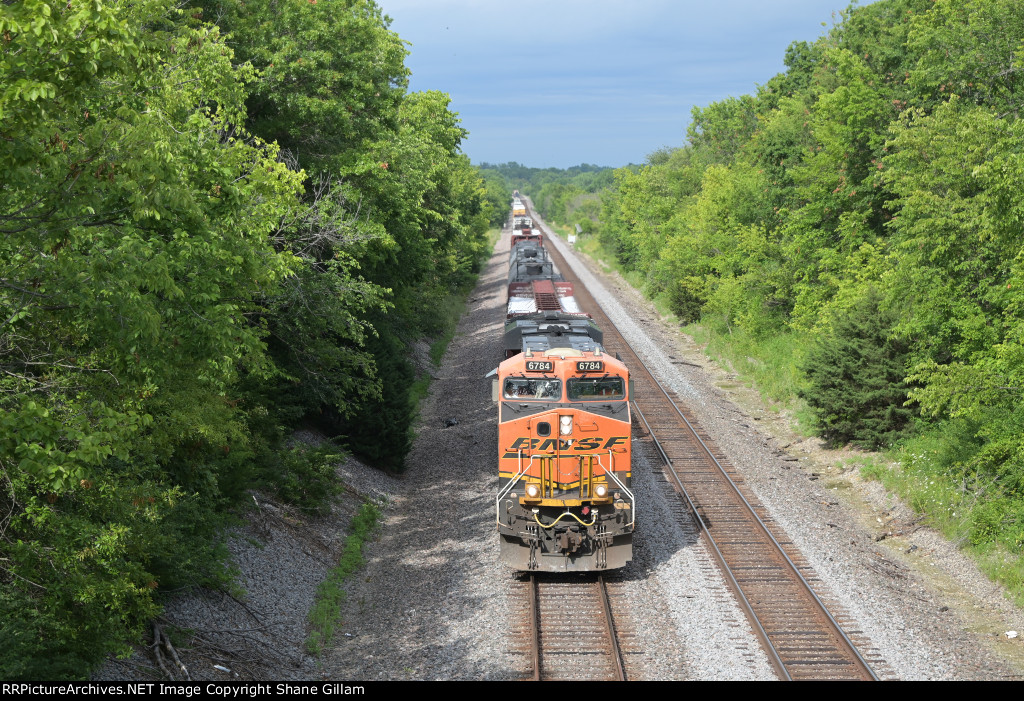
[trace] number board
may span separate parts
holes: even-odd
[[[554,368],[554,364],[553,361],[534,361],[528,360],[526,363],[526,370],[530,372],[552,372]]]
[[[577,372],[598,372],[603,371],[604,367],[603,361],[577,361],[576,366]]]

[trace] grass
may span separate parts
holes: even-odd
[[[363,504],[349,525],[349,534],[338,564],[318,588],[315,601],[308,615],[310,631],[306,641],[306,648],[313,655],[321,657],[326,646],[329,645],[341,621],[341,606],[345,599],[344,583],[364,565],[363,546],[376,529],[381,513],[380,507],[372,503],[368,502]]]
[[[610,251],[603,246],[597,236],[592,234],[577,235],[577,240],[573,247],[575,251],[582,253],[597,261],[604,270],[615,270],[625,277],[635,288],[643,289],[643,284],[639,285],[630,278],[631,273],[624,270],[612,251]],[[548,227],[561,238],[568,240],[568,236],[574,231],[573,227],[547,222]]]
[[[741,328],[735,326],[731,332],[722,332],[705,323],[694,323],[683,328],[684,332],[691,336],[698,345],[704,347],[706,354],[724,367],[732,369],[737,375],[739,380],[750,386],[756,386],[762,397],[768,403],[779,403],[797,409],[801,403],[798,398],[798,392],[804,381],[799,365],[803,357],[803,349],[807,344],[807,339],[797,332],[787,331],[774,336],[760,338],[752,336]]]
[[[1006,588],[1009,596],[1019,606],[1024,606],[1024,529],[1019,518],[1019,497],[1003,494],[995,476],[984,477],[964,471],[955,457],[958,440],[957,431],[946,422],[920,427],[918,432],[871,462],[861,466],[861,477],[878,481],[889,491],[897,495],[916,512],[925,515],[927,524],[939,531],[949,540],[959,546],[974,560],[985,575]]]
[[[1018,606],[1024,606],[1024,509],[1019,496],[1007,493],[995,474],[985,477],[967,467],[971,464],[973,432],[952,421],[929,423],[921,421],[912,435],[889,449],[856,457],[851,465],[858,467],[862,478],[876,480],[924,518],[927,525],[936,529],[973,559],[985,575],[1007,589],[1008,595]],[[799,368],[808,339],[795,331],[761,339],[753,338],[735,327],[731,333],[718,331],[705,324],[692,324],[684,329],[718,363],[735,371],[740,381],[755,386],[763,398],[793,410],[797,421],[796,429],[804,435],[815,435],[815,421],[805,402],[797,396],[804,378]]]
[[[430,358],[435,365],[439,364],[455,334],[459,320],[464,312],[469,295],[475,287],[476,277],[474,281],[442,300],[437,310],[440,321],[441,332],[432,342],[430,346]]]

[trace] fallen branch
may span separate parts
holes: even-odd
[[[186,680],[191,682],[191,678],[185,665],[180,660],[175,649],[167,636],[164,636],[164,645],[170,654],[175,663],[185,675]]]
[[[165,664],[161,650],[162,630],[159,624],[154,620],[152,624],[154,641],[151,647],[154,651],[154,656],[159,667],[163,672],[166,677],[172,681],[177,681],[176,677],[172,674]]]

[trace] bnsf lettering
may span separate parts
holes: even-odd
[[[539,438],[520,437],[509,448],[510,451],[515,451],[531,449],[535,449],[539,443]]]
[[[515,440],[503,457],[508,458],[518,457],[518,451],[527,451],[550,452],[555,450],[556,443],[560,451],[568,451],[587,452],[608,450],[617,445],[628,441],[628,436],[617,436],[606,439],[602,445],[602,438],[590,438],[580,439],[572,443],[565,440],[550,438],[543,441],[537,438],[521,437]]]

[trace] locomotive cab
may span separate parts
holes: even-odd
[[[631,543],[635,520],[635,501],[631,486],[631,435],[628,370],[620,361],[604,354],[598,344],[585,348],[555,348],[539,352],[527,351],[503,362],[497,370],[496,391],[499,415],[499,489],[495,503],[501,560],[516,569],[559,572],[611,569],[624,566],[631,558]]]

